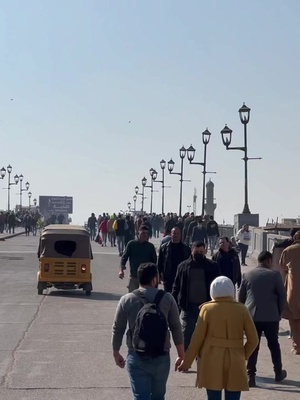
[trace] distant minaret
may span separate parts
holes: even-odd
[[[205,204],[204,206],[206,215],[213,216],[216,208],[218,204],[214,203],[214,184],[209,178],[209,180],[206,185],[206,199]]]

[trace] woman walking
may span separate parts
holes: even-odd
[[[200,306],[200,312],[195,330],[183,361],[178,365],[181,360],[177,360],[176,367],[180,371],[187,371],[190,367],[197,356],[197,377],[196,386],[199,388],[206,388],[208,400],[221,400],[222,396],[222,391],[225,390],[225,400],[239,400],[241,395],[241,391],[249,391],[246,367],[246,361],[255,349],[258,344],[258,338],[255,326],[251,317],[245,306],[234,299],[234,287],[232,282],[229,278],[222,276],[215,279],[212,283],[210,289],[210,295],[213,300]],[[247,339],[244,345],[244,333]]]

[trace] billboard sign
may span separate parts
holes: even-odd
[[[39,208],[41,213],[51,213],[60,214],[58,213],[67,214],[72,214],[73,212],[73,197],[67,196],[39,196]]]

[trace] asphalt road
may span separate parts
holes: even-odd
[[[110,342],[113,317],[118,299],[126,292],[126,281],[121,281],[118,277],[119,258],[115,248],[103,248],[94,243],[93,280],[94,291],[89,299],[80,291],[67,292],[51,290],[44,296],[38,296],[36,288],[36,275],[38,263],[36,255],[38,238],[20,236],[0,243],[0,269],[1,279],[0,302],[0,400],[7,400],[95,400],[104,400],[111,399],[128,400],[132,399],[127,372],[116,367],[113,360]],[[300,357],[290,355],[290,342],[287,338],[286,333],[282,331],[281,342],[284,364],[289,374],[289,380],[283,385],[274,384],[272,368],[266,344],[263,339],[260,355],[258,383],[260,387],[242,395],[244,399],[280,399],[284,397],[289,400],[300,398]],[[191,372],[185,375],[171,371],[168,387],[167,400],[205,400],[205,392],[194,388],[195,376],[195,367]],[[172,355],[174,362],[176,356],[173,350]],[[126,355],[125,345],[122,353]]]

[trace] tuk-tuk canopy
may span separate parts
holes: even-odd
[[[80,226],[60,225],[48,225],[43,231],[41,235],[38,252],[38,257],[63,258],[80,258],[93,259],[89,233],[85,228]]]

